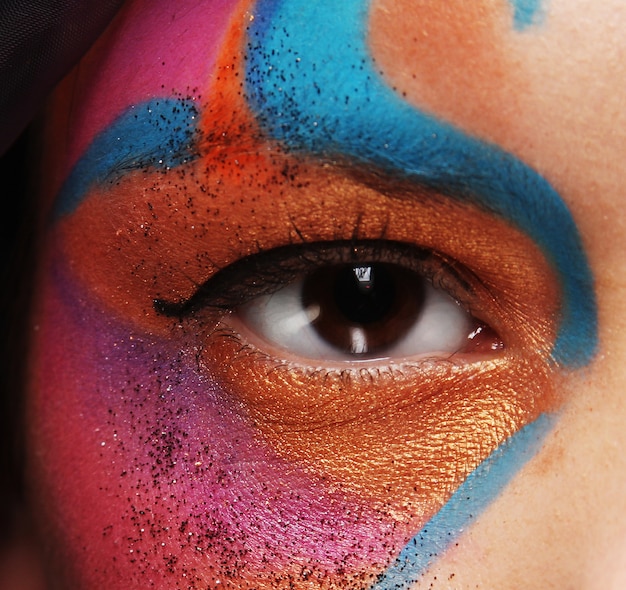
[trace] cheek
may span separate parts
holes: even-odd
[[[54,577],[62,576],[70,587],[145,588],[149,578],[160,588],[187,580],[190,586],[235,580],[238,586],[253,581],[258,586],[302,577],[305,566],[310,576],[372,577],[391,551],[400,549],[409,534],[392,516],[361,501],[357,495],[330,490],[321,480],[274,454],[262,441],[229,396],[198,372],[195,354],[165,341],[137,335],[83,298],[77,285],[64,276],[62,265],[50,263],[51,272],[43,279],[30,400],[30,476],[41,495],[38,499],[55,565]]]

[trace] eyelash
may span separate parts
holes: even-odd
[[[282,246],[244,257],[220,270],[198,287],[192,296],[181,302],[171,302],[161,299],[154,299],[154,308],[159,314],[170,317],[184,318],[206,308],[224,312],[232,310],[258,296],[271,294],[302,275],[327,265],[339,264],[378,263],[396,264],[417,273],[454,298],[471,313],[475,313],[475,290],[471,286],[480,280],[466,268],[438,253],[404,243],[380,240],[360,240],[346,241],[341,240]]]

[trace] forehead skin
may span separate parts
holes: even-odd
[[[603,3],[554,0],[546,3],[538,23],[518,31],[511,30],[512,8],[505,2],[421,2],[382,0],[372,2],[370,36],[372,53],[389,83],[413,105],[449,121],[470,134],[495,143],[520,158],[548,178],[571,208],[584,242],[597,283],[601,349],[594,362],[583,372],[573,373],[567,383],[572,402],[544,448],[481,519],[417,586],[427,588],[438,580],[453,579],[452,587],[566,587],[605,588],[620,581],[621,555],[626,553],[626,500],[626,462],[623,457],[626,404],[621,393],[626,376],[621,359],[626,352],[626,290],[624,261],[623,158],[626,148],[626,43],[623,39],[626,8],[620,1]],[[231,2],[215,2],[198,12],[193,10],[195,2],[178,3],[175,17],[151,10],[147,2],[134,2],[126,10],[117,27],[104,37],[74,78],[74,87],[89,88],[85,101],[71,115],[75,135],[60,134],[69,155],[51,185],[50,198],[56,193],[65,175],[98,131],[112,121],[125,106],[172,89],[186,94],[205,87],[230,16],[236,11]],[[127,55],[136,51],[144,57],[140,72]],[[116,37],[136,40],[114,45]],[[111,79],[118,81],[115,92],[111,92]]]

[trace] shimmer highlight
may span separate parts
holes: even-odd
[[[434,515],[403,549],[395,561],[380,576],[370,590],[403,590],[415,583],[426,570],[463,532],[488,506],[499,494],[524,464],[536,454],[555,421],[555,415],[542,414],[537,419],[520,430],[503,443],[468,476],[438,513]]]

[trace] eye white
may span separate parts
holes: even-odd
[[[401,337],[385,348],[368,355],[367,326],[351,324],[346,318],[345,329],[350,333],[350,350],[339,348],[326,340],[315,327],[315,322],[321,311],[318,305],[304,306],[302,295],[304,280],[298,280],[269,295],[259,296],[240,308],[239,313],[242,322],[258,337],[302,359],[351,362],[381,358],[402,360],[410,358],[448,356],[464,348],[475,324],[474,319],[456,300],[446,293],[433,287],[427,280],[422,279],[424,283],[419,313],[410,320],[412,325],[406,326]]]

